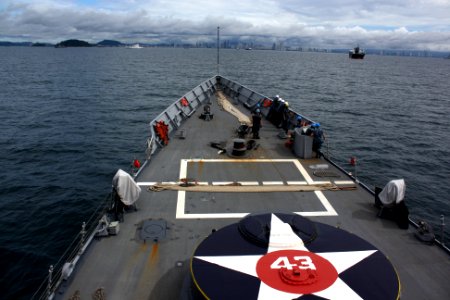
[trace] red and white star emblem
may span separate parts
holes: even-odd
[[[282,299],[289,300],[298,298],[304,295],[313,295],[328,299],[363,299],[352,288],[339,277],[341,273],[354,266],[374,254],[377,250],[313,253],[306,248],[301,238],[294,232],[289,224],[282,221],[273,213],[271,219],[269,243],[266,254],[260,255],[235,255],[213,256],[194,256],[194,258],[215,265],[252,276],[260,280],[259,290],[257,294],[257,300],[264,300]]]

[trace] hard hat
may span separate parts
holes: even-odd
[[[301,116],[297,116],[297,120],[299,121],[303,119],[302,118]]]
[[[288,106],[289,106],[289,104],[286,100],[285,105]]]
[[[255,111],[256,113],[260,113],[261,112],[259,108],[258,107]]]

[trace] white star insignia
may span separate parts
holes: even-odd
[[[272,213],[268,250],[266,255],[218,256],[195,256],[195,258],[229,269],[256,277],[261,280],[258,296],[257,300],[271,300],[275,299],[286,300],[291,300],[299,297],[306,293],[289,292],[284,289],[275,287],[267,278],[262,278],[258,276],[257,267],[262,258],[272,253],[274,257],[277,257],[275,252],[281,251],[281,255],[292,252],[283,252],[283,250],[288,250],[297,251],[301,254],[306,252],[313,257],[319,256],[323,259],[336,270],[337,274],[341,273],[362,261],[378,250],[314,253],[309,251],[305,246],[301,238],[296,235],[289,224],[285,223]],[[337,276],[329,285],[320,290],[310,293],[327,299],[345,299],[350,300],[362,298]],[[317,268],[309,256],[297,256],[291,257],[281,256],[274,260],[268,269],[277,269],[276,272],[283,268],[291,273],[297,268],[304,272],[307,268],[315,270]],[[297,288],[293,285],[294,289],[301,290],[303,287]],[[275,272],[272,270],[267,270],[270,272]]]

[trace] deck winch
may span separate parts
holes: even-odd
[[[247,145],[246,146],[246,142],[244,139],[236,138],[238,139],[234,139],[233,142],[231,153],[229,152],[226,153],[230,153],[230,156],[237,157],[242,157],[246,155]]]

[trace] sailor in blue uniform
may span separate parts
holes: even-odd
[[[272,103],[267,114],[266,119],[274,123],[274,121],[276,109],[278,106],[280,99],[279,95],[276,95],[273,99]]]
[[[255,139],[259,139],[259,131],[262,125],[261,122],[261,112],[259,108],[258,108],[253,112],[252,117],[252,130],[253,138]]]
[[[302,117],[300,116],[296,116],[296,122],[294,126],[294,128],[299,128],[303,127]]]
[[[321,149],[325,136],[321,128],[320,127],[320,123],[315,123],[311,124],[311,127],[313,139],[313,143],[312,150],[316,153],[316,157],[319,158],[323,155],[321,151]]]

